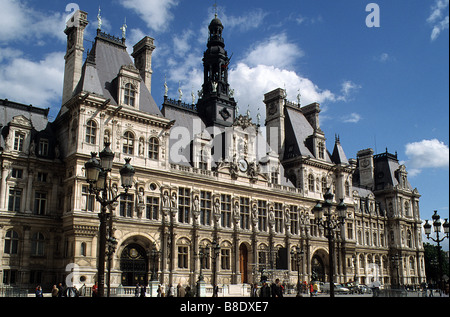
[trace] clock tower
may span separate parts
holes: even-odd
[[[221,128],[230,127],[235,120],[236,110],[236,102],[233,96],[233,90],[231,90],[228,81],[228,71],[230,60],[227,53],[222,33],[224,28],[222,23],[216,14],[215,18],[211,22],[209,26],[209,37],[207,45],[207,49],[204,54],[203,62],[204,66],[204,82],[200,94],[198,104],[198,111],[204,122],[209,126],[217,126]]]

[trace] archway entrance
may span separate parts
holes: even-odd
[[[122,272],[122,286],[134,286],[138,283],[142,285],[146,285],[148,280],[148,259],[144,248],[137,244],[129,244],[123,251],[121,255],[120,264],[120,268]]]
[[[241,283],[248,283],[248,250],[245,244],[241,244],[240,249],[239,247],[240,259],[240,265],[241,279]]]
[[[325,282],[325,267],[323,262],[321,258],[318,254],[315,254],[312,259],[311,267],[312,275],[312,280],[323,282]]]

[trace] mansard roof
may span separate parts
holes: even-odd
[[[118,105],[118,94],[117,79],[120,71],[123,66],[134,65],[133,61],[127,51],[123,41],[103,33],[98,32],[92,49],[87,58],[83,67],[81,79],[73,95],[75,95],[83,91],[93,93],[102,96],[106,99],[111,99],[110,104],[114,105]],[[161,112],[151,94],[145,84],[142,78],[141,80],[139,95],[140,99],[139,104],[140,111],[155,115],[162,116]]]

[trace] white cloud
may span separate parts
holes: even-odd
[[[5,98],[18,102],[28,104],[32,104],[41,107],[50,107],[59,105],[62,92],[64,68],[64,52],[56,52],[46,55],[41,61],[32,61],[22,57],[18,57],[5,59],[5,62],[0,69],[0,95]]]
[[[37,11],[24,2],[23,1],[5,0],[0,0],[0,43],[4,43],[12,41],[34,40],[37,44],[41,44],[50,37],[59,39],[60,41],[64,41],[66,37],[64,33],[65,25],[66,12],[45,13]]]
[[[268,13],[265,12],[261,9],[257,9],[245,15],[239,16],[229,16],[224,13],[220,13],[220,18],[223,23],[227,28],[232,29],[238,29],[243,32],[258,28],[260,27]]]
[[[409,159],[405,162],[408,166],[411,177],[420,173],[422,169],[431,168],[449,168],[449,148],[446,144],[436,139],[431,140],[423,140],[419,142],[410,143],[406,145],[406,154]]]
[[[341,90],[342,95],[338,97],[338,100],[345,101],[347,101],[349,98],[353,93],[361,88],[361,86],[356,84],[351,81],[347,80],[342,83]]]
[[[161,31],[165,31],[169,23],[173,19],[173,15],[170,11],[172,8],[178,5],[178,0],[120,0],[121,5],[128,9],[134,10],[147,25],[151,29],[156,32]]]
[[[427,22],[433,26],[431,37],[432,41],[436,40],[440,33],[445,30],[449,28],[449,13],[448,15],[449,0],[436,0],[431,9],[431,13],[427,20]]]
[[[282,33],[282,34],[271,37],[265,41],[259,43],[247,53],[247,55],[242,61],[252,67],[260,65],[273,66],[277,68],[287,68],[292,67],[296,60],[305,55],[300,48],[294,44],[289,42],[286,34]]]
[[[359,114],[355,113],[352,113],[346,116],[341,117],[344,123],[357,123],[361,120],[361,116]]]

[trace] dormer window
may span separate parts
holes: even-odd
[[[135,107],[136,101],[136,97],[137,93],[135,88],[132,84],[128,83],[129,84],[126,84],[124,92],[124,104],[133,107]]]
[[[325,157],[325,146],[323,142],[319,142],[318,147],[318,155],[319,159],[324,159]]]
[[[136,108],[139,109],[139,97],[140,85],[141,79],[140,74],[133,64],[122,66],[118,76],[118,98],[120,105]]]
[[[15,132],[14,149],[14,150],[22,152],[23,150],[25,139],[25,134],[21,132]]]
[[[45,157],[49,155],[49,143],[48,139],[41,139],[39,142],[39,147],[38,152],[40,156],[45,156]]]

